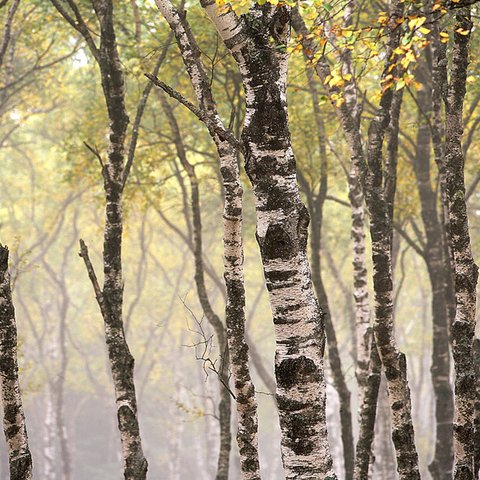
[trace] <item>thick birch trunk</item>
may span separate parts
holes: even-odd
[[[3,424],[9,458],[10,480],[32,480],[32,457],[29,449],[25,418],[22,402],[18,374],[17,351],[17,333],[8,266],[8,260],[9,252],[7,247],[0,245],[0,370],[1,396],[3,411]]]
[[[242,138],[246,160],[246,170],[253,186],[257,216],[257,234],[274,320],[277,346],[275,360],[277,384],[277,397],[282,435],[282,456],[287,479],[335,478],[327,440],[325,413],[325,383],[323,369],[323,353],[325,345],[322,315],[314,296],[306,250],[309,215],[301,201],[296,180],[296,167],[290,140],[286,99],[287,57],[276,44],[285,44],[289,21],[288,8],[279,8],[270,19],[270,8],[255,7],[249,20],[245,17],[246,26],[231,12],[220,16],[215,2],[202,2],[239,66],[246,95],[246,116]],[[261,22],[268,21],[269,27]]]
[[[454,259],[456,307],[455,319],[451,329],[452,347],[455,370],[455,397],[454,442],[455,466],[454,476],[455,480],[472,479],[474,474],[474,422],[475,378],[473,358],[473,344],[476,320],[476,287],[478,276],[478,268],[475,263],[472,254],[465,197],[464,166],[464,158],[461,142],[463,130],[462,117],[466,85],[467,69],[469,61],[469,45],[472,26],[470,7],[459,9],[456,18],[450,81],[445,100],[446,111],[445,124],[445,145],[446,191],[449,219],[449,237]],[[468,33],[464,35],[459,33],[460,29]]]

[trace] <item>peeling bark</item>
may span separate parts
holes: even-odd
[[[7,247],[0,244],[0,370],[1,396],[3,412],[3,425],[9,458],[10,480],[32,480],[32,457],[29,449],[25,418],[20,389],[18,373],[17,350],[17,332],[14,309],[10,284],[10,275],[8,271],[8,261],[9,251]]]

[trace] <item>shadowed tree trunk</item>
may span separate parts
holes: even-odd
[[[418,117],[418,129],[416,141],[416,149],[413,164],[420,201],[420,206],[426,241],[421,253],[427,267],[432,292],[431,305],[433,328],[431,375],[435,400],[436,438],[434,458],[428,468],[435,480],[448,480],[452,477],[453,459],[453,391],[450,380],[449,323],[447,304],[448,294],[445,290],[445,280],[449,266],[444,263],[444,232],[437,208],[437,195],[432,186],[430,158],[432,88],[429,79],[432,75],[431,64],[431,53],[427,49],[427,58],[418,70],[423,88],[417,93]]]
[[[8,266],[9,251],[7,247],[0,244],[0,370],[1,396],[3,412],[3,424],[9,458],[10,480],[32,480],[32,457],[29,449],[25,418],[22,402],[18,374],[17,351],[17,333]]]

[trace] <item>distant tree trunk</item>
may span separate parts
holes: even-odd
[[[435,480],[450,480],[452,475],[453,461],[453,391],[450,380],[449,321],[447,307],[447,301],[448,295],[445,291],[445,278],[448,273],[448,268],[444,261],[443,238],[444,234],[437,210],[437,196],[432,187],[432,182],[430,170],[430,146],[431,132],[430,125],[432,97],[431,82],[431,65],[430,58],[418,69],[423,88],[417,93],[418,113],[418,127],[415,156],[413,164],[420,201],[421,215],[424,227],[426,241],[423,253],[423,258],[426,263],[430,281],[432,294],[431,305],[433,328],[433,343],[431,372],[435,403],[436,437],[434,457],[429,467],[431,473]]]
[[[464,167],[465,160],[462,148],[463,118],[463,106],[466,89],[467,68],[469,61],[469,46],[472,26],[470,7],[465,7],[457,10],[453,46],[450,80],[444,99],[446,108],[445,123],[445,146],[446,192],[449,220],[449,239],[453,255],[453,262],[455,281],[456,311],[451,331],[452,347],[456,377],[455,382],[454,450],[455,456],[455,468],[454,475],[456,480],[472,479],[474,474],[474,424],[475,378],[473,355],[473,344],[476,320],[476,287],[478,276],[478,268],[474,261],[472,253],[465,196]]]
[[[249,15],[240,19],[232,10],[220,13],[215,1],[205,0],[202,4],[237,63],[242,76],[246,102],[246,115],[242,137],[242,144],[246,159],[245,168],[253,187],[257,217],[257,240],[259,244],[267,287],[273,314],[277,344],[275,362],[277,385],[277,397],[282,435],[282,457],[287,479],[335,478],[327,438],[325,412],[325,382],[323,369],[324,329],[321,312],[314,296],[306,250],[309,218],[308,211],[301,201],[296,180],[296,167],[290,139],[286,100],[287,54],[284,50],[290,25],[290,10],[287,6],[279,7],[254,5]]]
[[[44,426],[43,443],[43,471],[42,475],[45,480],[56,480],[55,469],[55,419],[53,401],[53,395],[52,386],[49,382],[46,394],[45,416],[43,426]]]
[[[8,266],[9,251],[7,247],[0,244],[0,372],[1,394],[3,413],[3,424],[9,458],[10,480],[32,480],[32,458],[29,448],[25,417],[22,402],[18,374],[17,351],[17,333]]]
[[[193,165],[188,161],[185,148],[183,144],[178,125],[171,108],[163,94],[161,98],[162,104],[172,131],[178,157],[187,175],[190,186],[190,201],[192,212],[193,238],[194,251],[195,273],[194,277],[199,301],[206,318],[214,330],[218,344],[219,353],[221,358],[221,366],[218,373],[220,381],[220,400],[219,407],[220,435],[220,447],[216,480],[227,480],[228,478],[231,443],[230,419],[231,415],[231,399],[228,384],[229,356],[225,328],[221,320],[214,311],[210,301],[205,282],[203,258],[203,246],[199,182]]]
[[[86,245],[80,240],[80,255],[84,260],[104,321],[106,343],[115,392],[117,412],[117,419],[121,442],[124,466],[124,476],[126,480],[145,480],[148,466],[143,452],[137,413],[137,402],[134,381],[134,360],[131,354],[126,340],[122,312],[123,307],[122,246],[122,194],[126,179],[124,170],[125,140],[129,119],[125,105],[125,85],[123,71],[118,52],[113,19],[113,0],[98,0],[92,3],[100,27],[100,43],[98,48],[78,7],[73,0],[69,3],[72,13],[68,12],[58,0],[51,0],[51,2],[68,23],[82,35],[99,67],[103,92],[110,124],[108,154],[104,165],[100,153],[94,152],[102,165],[106,205],[105,214],[103,256],[104,286],[100,288],[93,266],[90,261]]]

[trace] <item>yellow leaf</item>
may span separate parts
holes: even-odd
[[[429,34],[431,30],[427,28],[423,27],[420,27],[419,30],[423,35],[427,35]]]
[[[410,30],[415,30],[413,29],[417,28],[421,27],[426,20],[426,17],[417,17],[409,20],[408,25]]]
[[[467,30],[460,28],[456,30],[456,32],[464,36],[467,36],[470,32],[470,30]]]
[[[470,84],[475,82],[476,81],[476,77],[472,75],[471,75],[467,77],[466,82]]]

